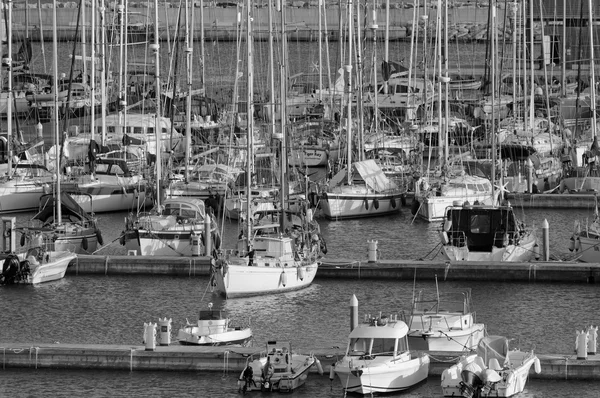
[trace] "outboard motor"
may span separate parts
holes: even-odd
[[[0,284],[7,285],[17,283],[20,277],[20,263],[19,259],[16,255],[12,254],[5,259],[3,264],[2,271],[0,279]]]
[[[468,398],[479,397],[479,392],[483,384],[483,383],[479,376],[473,372],[468,370],[463,370],[461,373],[462,382],[460,384],[460,390],[463,397]]]

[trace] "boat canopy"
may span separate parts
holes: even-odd
[[[200,199],[194,198],[181,197],[179,198],[169,198],[164,201],[164,209],[162,213],[164,215],[171,215],[188,218],[204,218],[206,214],[204,201]]]
[[[73,216],[81,221],[92,221],[93,219],[88,213],[84,211],[74,199],[66,192],[61,192],[61,198],[60,196],[61,203],[62,215],[65,217]],[[44,223],[54,218],[55,203],[56,199],[54,194],[46,194],[41,196],[40,201],[39,212],[32,218],[39,220]]]
[[[370,338],[397,339],[405,337],[409,330],[408,326],[403,321],[398,321],[394,322],[390,322],[384,326],[371,326],[367,324],[360,324],[350,333],[349,337],[350,339],[365,338]]]
[[[227,318],[227,315],[225,311],[219,310],[200,310],[199,316],[199,320],[218,320]]]
[[[396,184],[387,177],[377,163],[372,159],[365,160],[353,163],[353,168],[369,188],[376,192],[381,192],[397,188]],[[330,181],[330,186],[332,187],[340,185],[344,182],[346,175],[346,168],[337,173]],[[353,175],[353,179],[357,178]]]

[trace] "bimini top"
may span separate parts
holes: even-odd
[[[392,322],[388,322],[385,326],[372,326],[372,324],[360,324],[350,333],[349,338],[353,339],[356,338],[378,338],[397,339],[405,337],[409,330],[408,326],[403,321],[396,321]]]

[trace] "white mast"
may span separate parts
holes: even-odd
[[[105,117],[107,113],[106,104],[107,101],[106,96],[106,35],[105,12],[105,5],[104,0],[101,0],[100,4],[101,32],[100,36],[101,40],[101,48],[100,63],[101,67],[100,69],[101,77],[100,81],[101,87],[101,104],[102,130],[101,141],[102,145],[105,145],[106,137],[106,128]]]
[[[377,31],[378,27],[377,20],[376,4],[376,0],[373,0],[372,19],[371,29],[373,36],[373,52],[372,56],[373,72],[374,101],[373,120],[373,132],[377,135],[378,129],[378,96],[377,73]],[[386,32],[388,31],[388,27],[386,25]]]
[[[275,136],[275,86],[274,67],[275,63],[274,58],[274,50],[273,11],[273,0],[268,0],[268,16],[269,34],[268,38],[269,48],[269,62],[270,100],[268,105],[270,120],[271,137]]]
[[[91,1],[91,27],[90,31],[91,35],[90,39],[91,55],[91,71],[90,80],[91,88],[90,86],[91,98],[90,120],[91,136],[91,140],[95,140],[95,114],[96,92],[96,74],[95,76],[96,68],[96,1]],[[83,75],[85,80],[87,76],[85,72]],[[84,51],[84,66],[85,64],[85,53]],[[90,174],[95,171],[90,169]]]
[[[200,58],[202,66],[201,71],[201,95],[206,97],[205,74],[205,52],[204,22],[204,4],[203,0],[200,0]],[[193,31],[194,23],[194,19],[193,15],[194,2],[192,2],[191,7],[192,33]],[[192,36],[192,44],[194,40],[193,33]]]
[[[58,100],[58,51],[57,34],[53,34],[53,76],[54,108],[53,106],[54,114],[55,146],[55,160],[56,190],[55,209],[57,213],[56,220],[56,224],[60,225],[62,222],[61,195],[60,164],[61,152],[59,123]],[[53,0],[53,32],[58,32],[57,27],[57,1]]]
[[[154,28],[155,32],[154,39],[154,44],[150,46],[155,56],[155,91],[156,105],[155,128],[156,150],[156,206],[159,208],[161,204],[161,197],[162,193],[161,180],[162,180],[161,171],[162,155],[161,157],[162,145],[161,113],[160,110],[160,51],[158,25],[158,0],[154,0]]]
[[[192,1],[191,8],[186,0],[185,4],[186,12],[186,49],[187,71],[187,87],[186,118],[186,138],[185,161],[185,181],[189,182],[189,165],[191,153],[191,115],[192,93],[192,71],[193,63],[192,65],[193,53],[193,30],[194,24],[193,11],[194,5]],[[189,10],[190,17],[188,21],[188,8]],[[192,31],[190,35],[190,30]]]
[[[246,100],[247,104],[247,157],[248,155],[247,163],[248,165],[246,173],[246,207],[247,211],[246,218],[246,233],[247,245],[249,245],[252,232],[251,195],[252,175],[254,169],[253,164],[253,128],[254,126],[253,111],[254,106],[253,101],[253,53],[252,49],[253,45],[252,28],[252,0],[246,0],[246,22],[247,66],[247,96]]]
[[[348,185],[352,185],[352,140],[352,116],[352,62],[353,24],[353,12],[352,14],[353,5],[352,0],[348,0],[348,4],[347,8],[348,12],[348,62],[346,66],[348,94],[347,103],[347,130],[346,134],[347,140],[347,181]]]
[[[12,116],[12,105],[13,101],[12,92],[12,79],[13,81],[12,71],[12,0],[6,0],[6,5],[8,9],[8,29],[7,33],[8,57],[5,62],[8,64],[7,107],[7,157],[8,175],[11,176],[13,172],[12,169]],[[56,92],[56,85],[55,90]]]
[[[596,88],[595,77],[594,44],[594,31],[593,8],[594,4],[593,0],[588,0],[588,17],[590,48],[590,87],[592,118],[592,138],[596,137],[597,122],[596,107]]]

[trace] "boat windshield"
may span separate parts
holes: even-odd
[[[350,340],[348,350],[348,355],[356,356],[371,355],[387,355],[392,356],[408,350],[408,346],[406,338],[399,339],[391,338],[355,338]],[[396,340],[398,344],[396,351]]]

